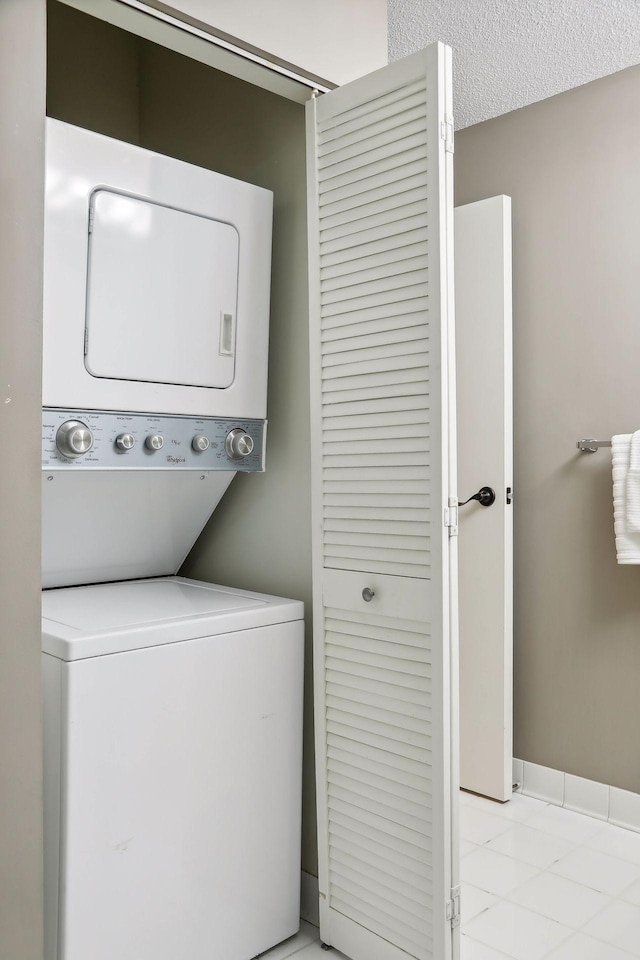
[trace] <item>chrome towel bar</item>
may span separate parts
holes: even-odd
[[[576,446],[581,452],[594,453],[601,447],[609,447],[613,446],[611,440],[581,439],[577,441]]]

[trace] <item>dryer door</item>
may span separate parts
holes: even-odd
[[[235,365],[235,322],[237,303],[239,241],[237,230],[230,224],[102,188],[91,196],[90,239],[88,250],[88,277],[85,338],[85,366],[92,377],[226,389],[233,382]]]

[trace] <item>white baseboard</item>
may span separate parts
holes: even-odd
[[[640,832],[640,794],[624,790],[605,784],[579,777],[550,768],[513,758],[513,782],[517,785],[516,792],[599,819],[636,832]]]
[[[319,892],[318,879],[302,870],[301,875],[301,918],[319,928]]]

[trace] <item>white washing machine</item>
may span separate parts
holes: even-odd
[[[49,590],[43,594],[43,653],[45,726],[46,960],[247,960],[295,933],[299,926],[303,632],[303,603],[172,577]]]

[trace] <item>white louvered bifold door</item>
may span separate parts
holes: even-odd
[[[310,239],[311,375],[314,590],[314,654],[321,938],[355,960],[447,960],[457,956],[455,803],[456,751],[451,747],[455,733],[456,617],[455,517],[455,450],[453,397],[452,286],[452,144],[450,50],[439,44],[312,101],[307,106]]]

